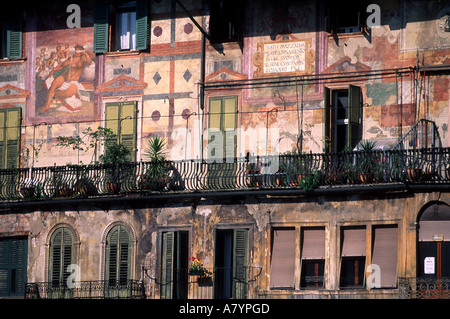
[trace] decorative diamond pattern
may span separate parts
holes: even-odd
[[[186,82],[190,82],[188,81],[190,80],[192,76],[191,72],[187,69],[183,75],[183,79],[184,78]]]
[[[161,77],[158,71],[154,74],[153,79],[156,85],[158,85],[158,84],[161,79]]]

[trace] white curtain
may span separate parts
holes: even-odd
[[[120,50],[135,50],[136,46],[136,12],[125,12],[120,14],[119,19],[119,25],[118,32],[119,30]]]

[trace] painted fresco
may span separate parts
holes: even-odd
[[[71,29],[42,32],[45,34],[38,38],[36,49],[36,104],[35,115],[42,117],[62,117],[85,116],[93,116],[94,112],[95,55],[92,48],[92,33],[87,31],[76,29]]]

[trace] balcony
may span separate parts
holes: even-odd
[[[271,192],[284,191],[311,192],[347,190],[351,188],[377,188],[383,190],[393,187],[434,187],[447,186],[450,182],[450,148],[428,148],[424,149],[376,151],[366,152],[362,151],[346,152],[335,154],[323,153],[317,154],[287,155],[252,157],[251,156],[212,161],[202,160],[178,160],[154,163],[150,162],[137,162],[118,165],[74,165],[0,170],[0,200],[12,202],[31,201],[41,202],[57,198],[97,198],[116,195],[141,196],[181,194],[201,194],[236,191],[246,194],[252,194],[248,191]]]
[[[49,282],[27,283],[25,289],[25,299],[145,299],[144,283],[134,280],[128,280],[124,282],[94,281],[88,281],[74,282],[73,287],[69,288],[65,283],[59,282]]]
[[[159,269],[151,275],[150,271],[146,271],[146,276],[149,280],[148,286],[146,286],[149,298],[156,299],[237,299],[252,299],[257,298],[258,285],[262,269],[259,267],[217,267],[213,269],[205,269],[205,273],[190,273],[188,268],[164,269]]]
[[[399,278],[399,298],[404,299],[450,299],[450,278],[436,278],[414,277],[408,278]]]

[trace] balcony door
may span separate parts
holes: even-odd
[[[161,299],[186,299],[188,296],[188,270],[189,236],[189,231],[169,231],[162,233],[162,259],[161,276]]]
[[[221,229],[216,231],[215,240],[214,294],[214,298],[219,299],[243,299],[247,298],[248,284],[248,229]]]
[[[445,296],[445,298],[450,297],[450,291],[447,284],[441,285],[439,284],[445,280],[450,280],[450,206],[442,203],[436,203],[425,209],[419,220],[419,225],[418,236],[419,240],[418,247],[418,276],[424,278],[428,278],[435,281],[438,285],[422,297],[429,298],[441,298]]]
[[[208,168],[208,184],[209,188],[217,189],[234,188],[236,181],[236,170],[237,166],[235,160],[237,149],[237,136],[236,132],[237,122],[237,96],[229,96],[225,97],[211,97],[209,101],[209,122],[207,158],[209,163]]]

